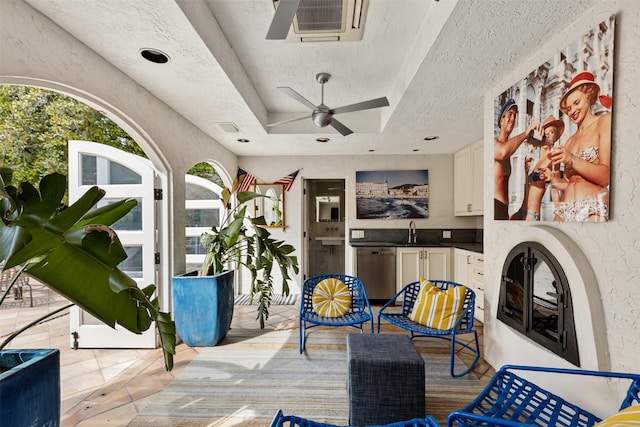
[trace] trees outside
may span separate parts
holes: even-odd
[[[145,153],[131,137],[115,123],[100,112],[75,99],[53,91],[25,86],[0,85],[0,165],[17,166],[13,174],[15,183],[24,181],[37,182],[46,175],[56,172],[68,175],[67,141],[72,140],[86,140],[105,144],[146,158]],[[194,166],[188,173],[208,179],[222,186],[222,181],[213,167],[203,162]]]
[[[21,182],[27,180],[31,182],[39,182],[41,178],[53,172],[57,172],[67,175],[67,140],[85,140],[97,142],[116,147],[124,151],[146,157],[143,151],[127,133],[102,113],[73,98],[48,90],[23,86],[0,85],[0,165],[18,165],[14,173],[14,182]]]

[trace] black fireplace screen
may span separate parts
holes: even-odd
[[[545,247],[535,242],[524,242],[515,247],[508,256],[503,269],[498,312],[498,319],[572,363],[579,366],[579,360],[573,315],[571,296],[568,281],[559,263]]]

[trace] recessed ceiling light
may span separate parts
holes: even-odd
[[[425,142],[426,141],[430,141],[435,140],[439,138],[439,136],[428,136],[424,137]]]
[[[151,62],[161,64],[167,63],[169,60],[169,56],[163,52],[156,49],[148,48],[140,49],[140,53],[142,57]]]
[[[320,137],[322,138],[317,138],[316,141],[318,142],[325,143],[329,141],[330,141],[330,139],[325,137]]]
[[[241,138],[237,140],[238,142],[243,143],[249,143],[250,141],[250,140],[242,138]]]

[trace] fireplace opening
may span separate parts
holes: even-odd
[[[571,295],[568,281],[560,263],[543,245],[535,242],[524,242],[517,245],[508,255],[503,268],[497,317],[501,321],[561,357],[580,367]]]

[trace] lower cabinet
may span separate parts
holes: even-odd
[[[396,287],[397,291],[401,290],[405,285],[423,278],[437,280],[451,280],[451,248],[447,247],[424,248],[414,247],[407,248],[403,247],[396,250]]]
[[[474,252],[456,248],[454,251],[454,281],[460,283],[473,289],[476,295],[475,318],[484,323],[484,278],[483,257],[483,253]]]

